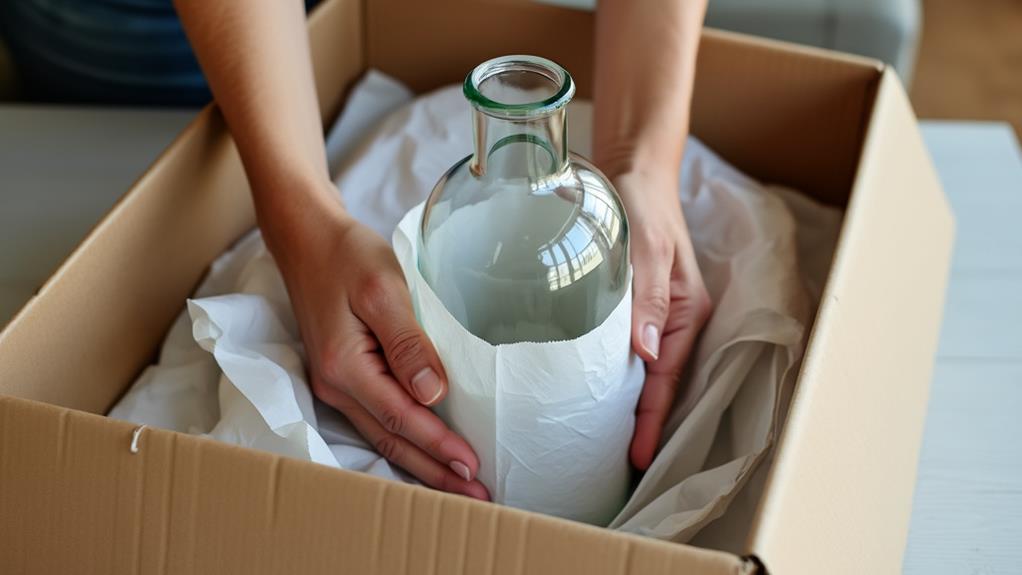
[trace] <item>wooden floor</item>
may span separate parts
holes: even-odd
[[[917,114],[922,118],[932,118],[1009,121],[1017,134],[1022,139],[1022,0],[923,0],[923,31],[914,78],[910,92]]]

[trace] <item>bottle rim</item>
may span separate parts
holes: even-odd
[[[475,67],[466,77],[463,88],[464,95],[477,110],[492,116],[510,118],[537,117],[547,115],[565,106],[573,97],[576,85],[567,70],[549,59],[528,55],[508,55],[491,59]],[[523,71],[530,72],[543,76],[558,86],[558,90],[548,98],[534,102],[516,103],[501,102],[493,100],[482,93],[481,86],[484,81],[502,73]]]

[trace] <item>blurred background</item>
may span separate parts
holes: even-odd
[[[921,40],[916,70],[910,93],[918,115],[923,118],[1001,120],[1011,123],[1017,136],[1022,138],[1022,3],[1018,0],[923,0]]]
[[[709,0],[707,23],[711,26],[871,56],[894,65],[908,88],[920,118],[995,120],[1010,122],[1017,134],[1022,135],[1022,0]],[[139,106],[200,106],[209,100],[209,93],[168,0],[3,0],[0,4],[0,100],[42,102],[124,104]],[[551,3],[590,8],[595,0],[543,0]]]

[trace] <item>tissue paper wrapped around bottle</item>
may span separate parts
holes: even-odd
[[[441,357],[449,382],[449,392],[437,410],[450,427],[470,443],[480,460],[479,480],[488,488],[495,502],[601,525],[609,523],[628,499],[630,483],[628,451],[634,424],[634,411],[644,378],[643,362],[631,352],[631,290],[597,329],[571,340],[538,343],[528,342],[492,345],[470,333],[449,313],[423,279],[416,264],[419,227],[422,209],[421,204],[404,216],[393,235],[394,248],[406,276],[419,320]]]

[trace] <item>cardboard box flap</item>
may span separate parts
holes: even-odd
[[[752,572],[754,564],[728,554],[665,543],[488,504],[461,497],[167,431],[145,428],[138,435],[136,454],[130,450],[136,425],[17,398],[0,397],[0,563],[11,573],[79,573],[84,566],[93,573],[349,573],[354,575],[402,573],[529,574],[647,575],[689,573],[709,575],[739,575]]]
[[[691,131],[714,151],[745,173],[763,182],[787,185],[828,204],[844,205],[853,185],[860,149],[883,64],[873,60],[720,31],[705,30],[702,37],[692,102]]]
[[[953,226],[951,215],[919,133],[908,100],[893,71],[883,73],[865,142],[860,167],[832,268],[792,402],[747,550],[762,560],[769,571],[778,573],[841,572],[874,574],[900,565],[906,538],[920,442],[950,260]]]
[[[475,66],[492,57],[520,53],[537,55],[553,59],[570,71],[576,83],[578,97],[591,98],[593,70],[593,15],[591,11],[575,10],[523,0],[431,0],[427,2],[410,2],[406,0],[372,0],[366,4],[366,42],[367,64],[399,79],[414,91],[420,93],[453,83],[460,83]]]

